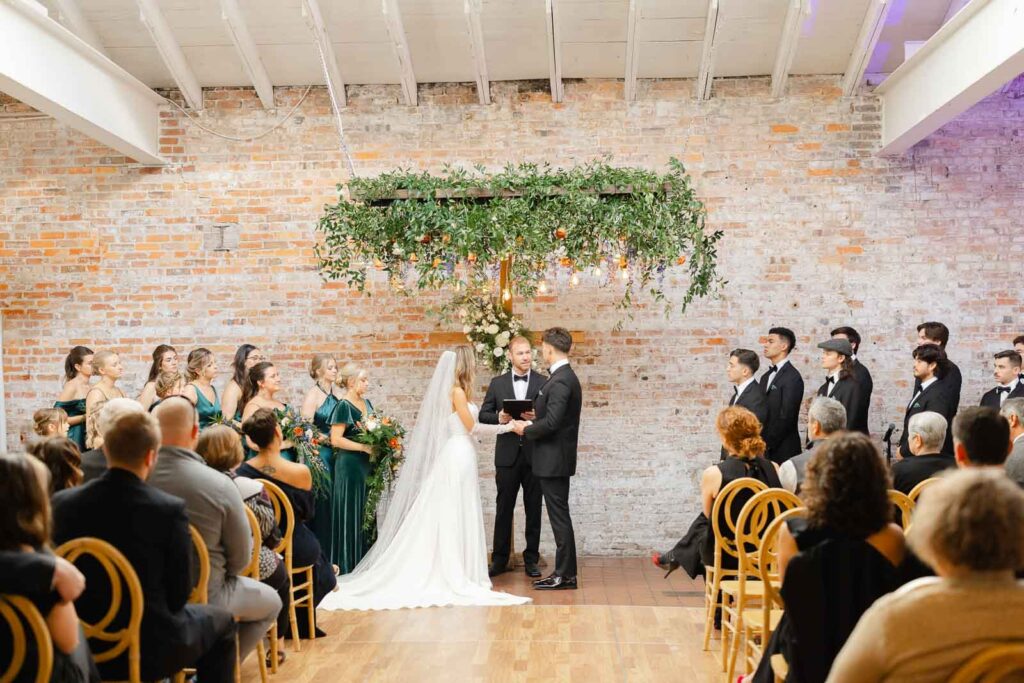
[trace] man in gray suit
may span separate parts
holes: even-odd
[[[1024,398],[1012,398],[1006,400],[1000,409],[1000,413],[1006,418],[1010,426],[1010,437],[1012,444],[1012,450],[1006,461],[1005,465],[1008,476],[1024,488],[1024,437]]]
[[[265,635],[281,609],[281,599],[273,588],[258,581],[239,575],[251,562],[253,539],[243,501],[234,482],[226,475],[207,466],[204,460],[194,450],[198,440],[198,416],[194,406],[184,397],[171,397],[162,402],[154,411],[162,431],[162,443],[155,466],[148,479],[149,484],[184,500],[190,524],[196,527],[205,541],[210,557],[209,603],[227,608],[239,621],[238,628],[240,653],[243,660]]]

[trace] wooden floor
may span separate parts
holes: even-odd
[[[495,589],[535,598],[531,605],[496,608],[446,608],[369,612],[319,612],[319,624],[329,635],[316,641],[302,641],[302,652],[296,653],[288,642],[286,662],[272,680],[300,683],[362,681],[442,682],[600,681],[722,681],[724,676],[718,667],[718,640],[713,640],[711,653],[702,652],[703,620],[703,583],[692,581],[678,570],[667,581],[647,558],[584,558],[581,563],[580,591],[534,592],[521,569],[495,578]],[[243,681],[259,681],[253,656],[243,665]]]

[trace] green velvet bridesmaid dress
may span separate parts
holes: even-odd
[[[192,384],[196,391],[197,397],[196,407],[199,417],[199,426],[201,430],[215,423],[221,414],[221,405],[220,400],[215,388],[211,387],[214,392],[215,398],[213,402],[206,397],[197,385]]]
[[[366,481],[372,467],[367,453],[337,449],[334,453],[334,463],[332,487],[332,520],[331,561],[339,566],[342,574],[352,571],[368,550],[371,533],[363,532],[363,516],[367,493]],[[344,437],[351,439],[361,431],[355,425],[364,418],[358,408],[345,399],[340,399],[330,419],[332,425],[345,425]],[[373,412],[372,404],[366,400],[367,411]]]
[[[314,414],[313,421],[322,436],[319,454],[333,480],[334,462],[334,453],[329,440],[331,425],[330,421],[334,411],[339,402],[338,398],[332,394],[327,394],[323,401]],[[320,543],[322,549],[326,557],[332,558],[334,554],[333,550],[332,515],[334,497],[333,482],[326,498],[316,498],[315,514],[311,526]]]
[[[69,401],[59,401],[55,402],[54,407],[64,410],[68,417],[84,416],[86,411],[86,399],[82,399]],[[81,452],[87,451],[85,444],[86,434],[86,425],[84,420],[80,423],[69,427],[67,437],[77,444]]]

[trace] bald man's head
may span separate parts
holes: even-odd
[[[174,446],[194,450],[198,439],[198,416],[195,408],[187,398],[176,396],[163,400],[153,412],[160,424],[163,446]]]

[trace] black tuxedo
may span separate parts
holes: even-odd
[[[870,436],[869,421],[869,416],[871,397],[873,390],[873,381],[870,372],[859,360],[853,359],[853,377],[857,381],[859,390],[858,394],[859,402],[856,412],[856,421],[848,423],[850,430],[858,431]]]
[[[940,379],[943,384],[945,390],[949,396],[953,409],[953,416],[957,412],[961,397],[962,383],[962,374],[958,366],[949,360],[949,368],[944,377]],[[921,381],[915,378],[914,390],[915,394],[920,390]],[[950,423],[952,418],[950,417]]]
[[[930,411],[939,413],[947,419],[947,427],[946,436],[941,453],[945,455],[953,455],[952,420],[956,413],[957,405],[953,402],[951,393],[941,380],[937,380],[930,385],[915,398],[907,408],[904,420],[899,450],[903,458],[913,457],[909,449],[908,443],[909,439],[908,432],[909,421],[912,416],[922,412]]]
[[[998,388],[994,388],[984,393],[980,402],[981,406],[994,408],[998,410],[1001,406],[1001,404],[998,392]],[[1024,398],[1024,382],[1018,381],[1017,386],[1008,394],[1007,399],[1014,398]]]
[[[762,386],[755,380],[748,385],[738,397],[736,391],[739,386],[734,386],[734,390],[728,404],[730,406],[737,405],[748,409],[757,417],[762,426],[762,431],[767,425],[769,412],[768,401]],[[721,460],[725,460],[728,454],[723,446],[720,452]]]
[[[533,450],[533,442],[512,432],[497,436],[495,447],[495,477],[497,490],[492,559],[493,564],[502,567],[507,565],[510,553],[510,545],[516,499],[522,487],[526,521],[525,527],[526,545],[523,553],[524,563],[535,564],[539,561],[539,543],[541,528],[541,507],[542,495],[539,482],[533,475],[531,466]],[[516,399],[513,374],[509,372],[492,379],[480,409],[479,419],[482,424],[499,424],[499,415],[504,399]],[[542,374],[530,371],[525,398],[536,399],[547,378]]]
[[[135,475],[123,469],[114,468],[88,484],[56,493],[53,499],[54,543],[59,544],[79,537],[95,537],[110,543],[123,554],[136,571],[145,597],[141,629],[141,675],[144,680],[167,678],[186,666],[196,666],[201,680],[232,682],[235,656],[234,621],[230,611],[218,607],[186,604],[193,585],[192,544],[184,501],[149,486]],[[103,570],[95,562],[83,561],[81,568],[87,577],[87,588],[75,605],[83,619],[93,622],[105,614],[111,600],[110,585]],[[126,656],[99,665],[104,679],[127,680]]]
[[[835,387],[832,391],[830,398],[839,401],[845,408],[847,417],[846,429],[850,431],[856,431],[855,425],[866,421],[859,413],[863,406],[860,396],[860,387],[856,379],[852,376],[838,379]],[[829,396],[827,379],[818,389],[816,396]]]
[[[767,458],[780,464],[801,452],[801,442],[798,425],[799,414],[804,392],[804,382],[800,373],[791,362],[786,362],[776,372],[769,387],[770,374],[766,372],[760,378],[759,385],[766,397],[768,415],[762,431],[762,435],[767,445]]]
[[[579,425],[582,406],[582,387],[572,367],[566,364],[554,371],[539,393],[535,402],[536,419],[524,430],[524,437],[533,442],[532,473],[539,478],[542,492],[557,548],[554,574],[567,579],[577,577],[577,565],[574,532],[568,504],[570,479],[576,472]]]

